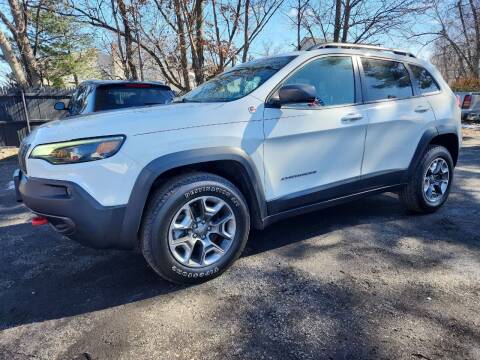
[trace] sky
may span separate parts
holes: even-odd
[[[267,43],[271,50],[277,50],[280,52],[288,52],[295,49],[296,39],[296,30],[284,10],[279,10],[271,19],[262,32],[258,36],[253,43],[250,49],[250,55],[256,58],[265,53],[265,47]],[[394,40],[385,38],[384,42],[381,46],[396,48],[400,48],[411,52],[422,59],[429,60],[431,53],[429,47],[424,47],[414,42],[408,42],[405,40]],[[5,83],[7,74],[10,73],[10,67],[4,62],[0,62],[0,86]],[[422,30],[429,26],[426,19],[419,18],[415,23],[417,30]]]
[[[253,54],[261,54],[264,47],[263,44],[267,43],[271,44],[271,48],[280,48],[285,51],[290,51],[294,49],[296,44],[296,30],[294,26],[288,18],[285,12],[279,11],[273,16],[271,20],[266,26],[263,32],[258,36],[253,45],[251,50]],[[431,51],[429,47],[424,47],[416,42],[410,41],[403,39],[395,39],[385,38],[381,46],[402,49],[411,52],[422,59],[429,60],[431,56]],[[415,30],[422,33],[427,28],[431,26],[426,18],[418,15],[414,22]],[[308,34],[303,33],[302,38]],[[296,11],[293,8],[289,11]],[[293,12],[289,15],[293,15]]]

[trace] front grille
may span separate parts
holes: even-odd
[[[20,145],[18,156],[19,164],[20,168],[25,174],[27,173],[26,168],[26,156],[30,146],[31,145],[24,141],[22,141]]]

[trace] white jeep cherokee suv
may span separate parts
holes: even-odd
[[[57,231],[83,244],[99,248],[139,249],[156,273],[168,280],[180,283],[194,283],[208,280],[222,273],[239,257],[246,243],[251,226],[261,229],[277,220],[378,192],[396,191],[409,210],[425,213],[436,211],[448,198],[461,141],[460,112],[454,95],[437,70],[409,53],[381,48],[340,44],[325,44],[308,50],[251,61],[231,69],[196,88],[172,104],[101,113],[52,122],[38,128],[21,144],[19,157],[21,168],[14,176],[19,199],[36,214],[45,218]]]

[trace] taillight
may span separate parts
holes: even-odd
[[[461,105],[461,99],[460,95],[456,95],[456,104],[460,109]]]
[[[463,109],[467,109],[470,108],[472,99],[472,96],[470,95],[465,95],[462,106]]]

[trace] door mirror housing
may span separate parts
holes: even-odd
[[[64,102],[57,102],[56,104],[55,102],[54,108],[55,110],[60,111],[68,110],[68,109],[65,104]]]
[[[314,86],[306,84],[293,84],[291,85],[284,85],[279,89],[277,102],[279,106],[290,104],[313,103],[316,101],[316,90]]]

